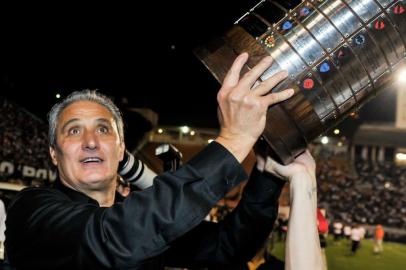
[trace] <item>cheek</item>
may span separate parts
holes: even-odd
[[[79,152],[80,148],[81,147],[74,143],[61,143],[60,146],[59,155],[61,159],[65,160],[69,160],[77,158],[79,153],[78,150]]]
[[[122,145],[120,143],[119,146],[118,144],[114,150],[115,150],[115,155],[120,162],[123,158],[124,154],[124,149]]]

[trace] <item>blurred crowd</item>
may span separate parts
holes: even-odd
[[[363,161],[356,161],[353,166],[346,160],[337,160],[331,159],[326,162],[321,162],[318,164],[319,204],[326,208],[330,216],[330,220],[339,220],[346,224],[381,224],[391,227],[406,229],[406,198],[404,195],[406,191],[406,168],[397,167],[391,162],[373,164]]]
[[[51,169],[51,165],[48,152],[47,129],[47,125],[42,121],[33,115],[21,108],[17,105],[6,100],[0,98],[0,161],[7,161],[13,163],[16,167],[26,165],[37,168]],[[11,176],[0,173],[0,181],[11,178],[23,178],[19,174],[22,172],[16,169],[15,174]]]

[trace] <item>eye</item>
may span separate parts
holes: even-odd
[[[108,133],[109,129],[105,126],[100,126],[97,131],[100,133],[104,133],[102,134],[107,133]]]
[[[80,129],[75,127],[76,128],[73,128],[69,129],[68,134],[71,135],[76,135],[80,134]]]

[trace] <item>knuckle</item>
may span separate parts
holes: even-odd
[[[217,94],[217,99],[218,101],[223,99],[224,97],[224,89],[222,88]]]
[[[218,93],[217,96],[217,102],[220,103],[221,103],[222,99],[223,100],[220,93]]]
[[[251,96],[244,96],[243,101],[244,104],[249,105],[253,104],[253,102],[252,98],[249,97]]]
[[[221,88],[219,92],[217,94],[217,101],[220,102],[224,101],[225,100],[227,96],[227,92],[225,88]]]
[[[233,93],[232,93],[228,96],[228,100],[232,103],[239,103],[241,102],[241,98],[240,95]]]
[[[251,97],[253,96],[245,96],[244,99],[244,104],[248,107],[252,109],[253,108],[259,108],[263,106],[261,100],[262,99]]]

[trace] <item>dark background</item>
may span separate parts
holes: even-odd
[[[98,88],[102,93],[112,96],[121,108],[129,107],[148,107],[159,113],[159,125],[188,125],[196,127],[218,127],[216,116],[216,93],[220,86],[193,53],[193,49],[230,28],[235,21],[258,1],[207,0],[205,1],[190,1],[134,2],[125,5],[99,4],[92,6],[44,6],[4,7],[1,12],[0,77],[0,94],[22,106],[45,121],[49,108],[58,100],[54,97],[58,92],[64,97],[73,90]],[[396,96],[394,90],[388,90],[361,110],[358,119],[349,119],[342,124],[345,133],[351,134],[359,124],[365,121],[394,121],[395,104]]]

